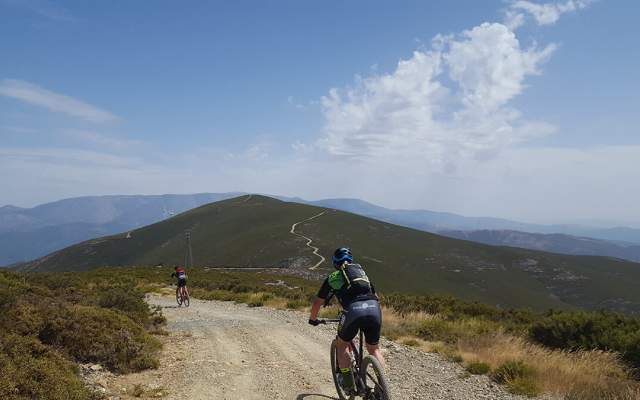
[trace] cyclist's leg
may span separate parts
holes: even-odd
[[[349,342],[347,342],[338,337],[336,341],[337,356],[338,366],[340,368],[350,368]]]
[[[384,368],[385,362],[379,344],[381,329],[381,324],[382,320],[381,311],[378,302],[373,302],[374,307],[368,307],[369,314],[367,317],[363,317],[363,325],[361,329],[363,330],[365,338],[365,342],[368,353],[376,358]]]
[[[366,347],[369,354],[376,358],[381,364],[384,368],[385,366],[385,362],[379,344],[372,345],[368,343],[366,343]]]
[[[347,309],[343,314],[338,329],[338,336],[336,342],[336,346],[338,353],[338,366],[341,368],[347,368],[351,367],[349,354],[350,348],[350,342],[354,339],[358,332],[357,317],[357,313],[350,309]]]

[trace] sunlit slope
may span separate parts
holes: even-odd
[[[147,265],[181,263],[185,252],[184,230],[191,229],[195,264],[206,266],[307,268],[318,261],[304,239],[290,234],[291,225],[325,211],[323,215],[297,226],[295,231],[313,239],[313,243],[329,261],[333,248],[342,245],[351,246],[359,262],[364,264],[380,290],[410,293],[448,293],[459,297],[508,307],[523,306],[538,309],[565,307],[607,308],[628,312],[640,311],[640,264],[600,257],[569,256],[504,247],[496,247],[444,237],[391,224],[344,212],[277,200],[261,196],[244,196],[207,205],[147,227],[118,235],[84,242],[22,266],[30,270],[79,270],[108,265]],[[330,268],[326,262],[321,268]]]
[[[331,212],[300,228],[302,233],[315,239],[314,243],[328,256],[335,243],[349,243],[382,289],[406,292],[434,292],[451,293],[462,298],[482,301],[505,306],[528,306],[540,309],[567,305],[590,308],[608,308],[627,312],[640,311],[640,294],[637,288],[640,283],[640,264],[602,257],[580,256],[571,256],[505,247],[497,247],[443,237],[339,212]]]
[[[286,265],[289,261],[305,253],[305,247],[300,244],[300,239],[289,233],[291,224],[306,217],[317,208],[294,203],[286,203],[263,196],[245,196],[202,206],[158,223],[120,234],[91,240],[75,245],[23,265],[21,269],[46,271],[67,270],[84,270],[101,266],[183,264],[186,248],[185,231],[191,231],[194,264],[207,266],[274,267]]]

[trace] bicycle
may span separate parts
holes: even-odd
[[[359,329],[358,338],[358,346],[352,340],[349,344],[351,360],[351,367],[356,390],[355,393],[349,394],[343,389],[338,379],[341,373],[337,360],[338,355],[336,343],[337,338],[332,341],[330,354],[333,381],[339,396],[340,400],[354,400],[357,395],[364,400],[391,400],[389,388],[380,362],[374,357],[370,355],[363,356],[363,332]],[[341,319],[324,319],[317,321],[321,324],[336,323],[340,323]]]
[[[186,289],[186,286],[179,286],[176,290],[176,300],[178,305],[180,306],[185,305],[185,307],[189,307],[190,303],[189,295]]]

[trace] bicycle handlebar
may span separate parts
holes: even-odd
[[[335,323],[339,323],[340,321],[340,319],[321,319],[323,320],[318,320],[318,323],[321,324]]]

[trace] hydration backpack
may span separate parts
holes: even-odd
[[[348,264],[339,270],[335,271],[330,275],[329,282],[330,286],[337,292],[341,292],[345,294],[356,295],[372,293],[371,285],[368,277],[362,267],[358,264]]]

